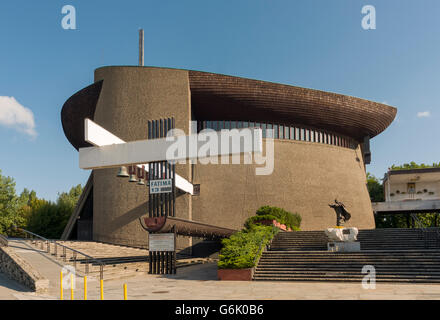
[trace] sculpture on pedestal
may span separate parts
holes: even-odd
[[[354,227],[344,228],[343,225],[351,218],[351,214],[345,209],[345,205],[341,202],[336,199],[334,204],[329,204],[329,206],[335,210],[336,216],[336,222],[337,226],[334,228],[329,228],[324,232],[327,236],[329,241],[327,244],[328,251],[337,252],[360,252],[360,242],[356,241],[357,239],[358,229]]]
[[[329,206],[335,210],[336,216],[336,224],[338,227],[342,226],[351,218],[351,214],[345,209],[345,205],[341,202],[339,202],[336,198],[335,200],[335,204],[329,204]]]

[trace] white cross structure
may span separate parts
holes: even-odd
[[[187,136],[171,137],[156,139],[151,139],[126,142],[121,139],[89,119],[85,119],[85,141],[95,146],[92,147],[79,148],[79,166],[83,169],[96,169],[135,165],[140,168],[144,167],[145,171],[149,172],[147,163],[155,161],[174,161],[185,160],[197,157],[200,149],[206,142],[206,136],[202,139],[198,139],[203,133],[199,135],[195,134]],[[259,127],[251,130],[250,139],[244,139],[243,143],[240,142],[244,135],[237,129],[226,132],[212,132],[208,134],[212,138],[214,134],[218,142],[217,146],[223,146],[226,139],[238,142],[238,148],[233,145],[232,150],[228,147],[210,151],[209,157],[233,155],[243,153],[262,153],[262,131]],[[175,177],[175,183],[176,187],[187,193],[194,194],[194,189],[191,183],[182,177],[176,174]],[[189,155],[185,152],[174,154],[170,157],[170,148],[174,148],[178,139],[186,145],[193,146]]]

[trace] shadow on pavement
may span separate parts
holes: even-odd
[[[12,280],[2,273],[0,273],[0,291],[2,287],[5,288],[12,290],[14,290],[20,292],[32,292],[31,290],[23,286],[14,280]]]
[[[217,281],[217,263],[213,262],[214,263],[209,263],[190,266],[186,267],[182,267],[177,269],[177,273],[174,275],[161,275],[161,278],[181,280],[188,280],[211,281]]]

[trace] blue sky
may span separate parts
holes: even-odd
[[[284,0],[217,0],[155,1],[51,0],[39,1],[5,0],[0,2],[0,97],[13,97],[21,105],[32,111],[33,119],[14,125],[0,122],[0,167],[2,174],[15,177],[18,193],[25,187],[36,190],[39,197],[55,200],[58,192],[69,190],[71,186],[86,182],[89,172],[78,169],[78,155],[63,134],[60,118],[61,106],[73,93],[93,82],[93,70],[104,65],[137,65],[138,28],[145,29],[145,65],[191,69],[240,76],[346,94],[392,105],[398,108],[398,117],[385,132],[372,140],[372,163],[366,169],[381,178],[389,166],[412,161],[430,163],[440,161],[439,139],[440,81],[440,22],[438,15],[440,4],[439,0],[333,0]],[[376,9],[377,30],[363,30],[361,26],[362,15],[361,10],[364,5],[374,5]],[[64,30],[61,26],[63,5],[72,5],[76,8],[77,30]],[[423,111],[425,117],[417,117]]]

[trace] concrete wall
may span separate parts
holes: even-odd
[[[252,216],[259,207],[265,205],[277,206],[292,212],[298,212],[302,217],[302,230],[322,230],[336,225],[336,216],[333,209],[327,206],[336,198],[345,204],[352,217],[347,226],[354,226],[362,229],[375,228],[373,213],[369,196],[366,186],[366,177],[360,149],[356,150],[323,144],[288,140],[275,140],[274,151],[275,155],[274,170],[272,175],[262,176],[255,176],[255,165],[205,165],[197,164],[194,169],[194,183],[201,183],[200,197],[193,197],[193,219],[226,227],[241,228],[246,218]]]
[[[374,221],[360,149],[355,150],[336,146],[292,140],[275,140],[275,169],[271,176],[255,176],[255,165],[178,165],[177,173],[196,184],[201,184],[201,196],[181,195],[176,202],[177,216],[221,226],[240,229],[246,218],[255,214],[256,209],[263,205],[275,205],[300,214],[303,219],[302,230],[321,230],[336,224],[335,212],[327,206],[336,198],[345,204],[352,217],[348,225],[360,228],[375,228]],[[94,117],[95,122],[127,141],[147,139],[147,120],[175,117],[176,127],[189,132],[189,122],[191,118],[190,93],[187,71],[170,69],[142,67],[106,67],[95,70],[95,81],[104,80]],[[98,170],[94,171],[93,208],[94,212],[93,233],[94,240],[138,246],[147,246],[147,233],[140,226],[138,218],[148,212],[148,201],[147,188],[128,183],[127,179],[116,178],[118,168]],[[180,249],[192,244],[190,238],[179,238],[177,244]]]
[[[47,293],[49,286],[49,280],[45,278],[36,270],[29,264],[24,260],[14,253],[13,249],[6,247],[0,247],[0,272],[6,274],[9,278],[14,280],[32,290],[38,293]]]
[[[187,71],[158,68],[126,67],[105,67],[95,70],[95,81],[104,80],[102,89],[94,117],[94,121],[124,140],[129,141],[147,139],[147,121],[161,118],[176,117],[176,127],[184,130],[188,133],[190,117],[190,95]],[[136,183],[129,183],[127,179],[116,178],[118,168],[94,170],[94,187],[93,191],[94,203],[94,221],[93,226],[94,240],[140,246],[144,246],[148,243],[147,232],[142,229],[137,218],[148,213],[148,196],[146,187],[137,186]],[[191,206],[191,196],[182,194],[176,201],[176,209],[183,218],[190,218]],[[176,172],[188,180],[191,175],[191,167],[187,165],[177,165]],[[189,245],[189,238],[180,238],[177,243],[178,247],[184,247]]]
[[[392,182],[390,184],[390,191],[388,191],[388,183],[384,183],[385,189],[385,194],[386,198],[385,201],[402,201],[410,199],[412,200],[416,199],[423,200],[436,200],[440,199],[440,181],[421,181],[419,182],[415,182],[415,194],[408,194],[408,182],[398,182],[400,183]],[[398,189],[400,193],[396,193]],[[424,192],[425,189],[428,192]],[[434,194],[430,194],[431,191]],[[391,194],[395,194],[392,197]]]

